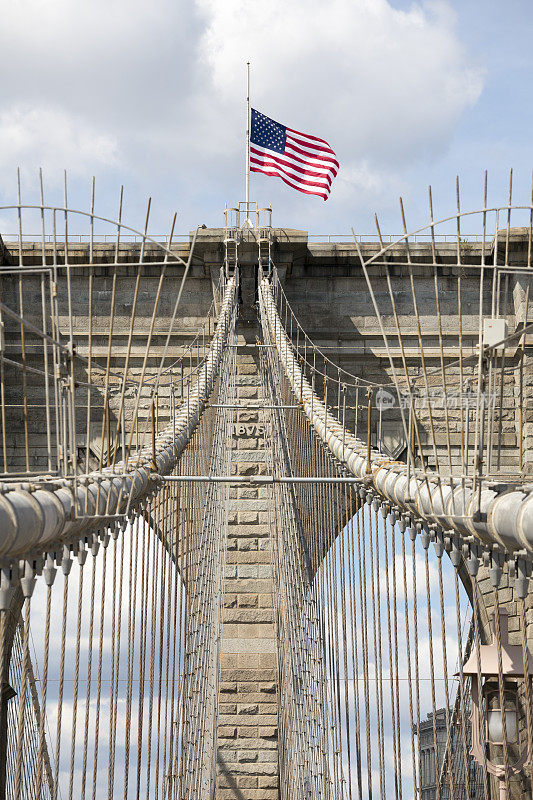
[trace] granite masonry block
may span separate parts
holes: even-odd
[[[251,578],[259,578],[258,572],[259,568],[258,565],[248,564],[236,564],[237,572],[237,577],[246,579]],[[270,577],[268,576],[260,576],[263,577]]]
[[[238,510],[243,510],[261,512],[266,512],[270,510],[270,506],[268,500],[263,499],[247,498],[245,499],[239,498],[230,502],[229,505],[230,511]]]
[[[237,795],[234,789],[217,788],[215,796],[217,800],[240,800],[279,800],[279,795],[277,790],[263,789],[239,789],[239,794]]]
[[[232,768],[236,773],[246,775],[277,775],[277,763],[257,763],[252,765],[248,764],[234,764]]]
[[[232,474],[249,476],[250,475],[263,475],[266,471],[266,465],[263,463],[264,459],[262,459],[260,464],[258,457],[265,454],[257,453],[253,453],[249,455],[256,457],[249,460],[254,463],[249,463],[242,458],[243,452],[235,454],[236,458],[232,459]],[[235,471],[233,473],[233,467]]]
[[[242,538],[253,537],[261,538],[267,540],[268,548],[270,550],[270,529],[268,525],[261,525],[256,523],[252,525],[236,524],[231,528],[231,537],[238,537],[240,541]],[[258,549],[267,549],[267,545],[263,546]]]
[[[258,539],[249,539],[245,540],[238,541],[238,549],[242,551],[254,551],[258,550]]]
[[[252,462],[258,466],[260,462],[265,462],[265,453],[261,451],[248,450],[250,451],[242,450],[244,451],[234,451],[232,454],[232,463],[241,463]],[[238,473],[241,474],[258,474],[256,473]]]
[[[257,726],[259,722],[263,725],[268,726],[276,726],[278,721],[277,715],[270,715],[244,714],[237,715],[219,715],[219,724],[226,726],[239,726],[248,725],[248,724]]]
[[[248,386],[260,386],[262,381],[260,376],[251,372],[241,373],[239,375],[239,369],[237,369],[237,375],[235,378],[235,384],[237,387]]]
[[[243,750],[238,752],[238,756],[237,759],[239,763],[251,763],[259,761],[259,755],[258,751],[254,750]]]
[[[271,564],[271,555],[270,551],[260,551],[256,548],[249,551],[235,551],[227,553],[226,556],[227,563],[236,564]]]
[[[258,388],[253,386],[239,386],[237,389],[237,398],[242,400],[251,399],[258,399]]]
[[[258,439],[244,439],[240,437],[237,440],[237,450],[257,450],[260,444]]]
[[[222,788],[229,788],[238,787],[238,789],[245,788],[257,788],[259,784],[259,780],[258,777],[250,776],[239,776],[235,778],[232,776],[225,776],[222,772],[217,779],[217,785]],[[239,795],[234,795],[234,797],[241,797],[240,792]]]
[[[277,743],[274,739],[270,739],[258,736],[258,727],[255,728],[255,734],[250,737],[250,732],[254,731],[253,726],[247,726],[243,727],[237,727],[237,736],[247,740],[244,742],[230,742],[226,743],[227,747],[242,749],[250,748],[248,749],[277,750]],[[260,722],[260,717],[258,717],[258,721]]]
[[[237,489],[237,498],[241,500],[257,499],[259,494],[259,490],[257,487],[255,488],[242,487]]]
[[[271,609],[241,608],[233,609],[225,609],[224,614],[224,624],[229,623],[245,624],[249,625],[262,623],[272,625],[273,621],[273,613]],[[267,638],[272,638],[273,635],[271,631]],[[223,631],[223,635],[226,636],[226,631]],[[250,638],[245,636],[244,638]]]
[[[238,600],[238,606],[241,608],[257,608],[258,604],[258,594],[240,594]]]
[[[271,695],[263,693],[257,690],[257,684],[252,682],[240,682],[238,691],[235,696],[239,700],[243,702],[255,703],[259,704],[260,709],[260,713],[267,713],[264,708],[273,702],[273,697]],[[270,710],[268,713],[272,713]]]
[[[254,525],[259,523],[259,513],[256,511],[238,511],[238,524],[249,525]]]
[[[239,742],[235,745],[240,749],[248,746],[252,749],[257,749],[259,745],[259,736],[258,731],[259,729],[257,725],[252,725],[250,726],[240,726],[237,728],[238,732]],[[246,739],[249,741],[243,743],[241,739]]]
[[[245,375],[252,376],[257,374],[257,367],[255,363],[237,363],[237,375]]]
[[[272,680],[277,680],[277,671],[274,667],[269,670],[265,668],[257,669],[228,668],[230,667],[221,669],[221,676],[223,680],[232,681],[242,681],[247,680],[251,682],[256,682],[270,678]],[[223,653],[222,657],[229,655],[231,653]],[[249,653],[250,656],[264,654],[257,654]],[[277,724],[277,720],[271,724]],[[242,654],[234,654],[238,655]]]
[[[257,567],[257,577],[261,579],[268,578],[272,578],[272,566],[269,564],[259,564]],[[240,567],[238,567],[238,575],[239,571]]]
[[[233,726],[218,726],[218,738],[235,738],[237,735],[237,727]]]
[[[277,737],[278,733],[278,730],[276,726],[259,726],[259,736],[263,738],[269,738],[273,739]]]
[[[237,423],[253,423],[258,424],[260,420],[261,411],[242,410],[237,411]]]
[[[271,581],[265,580],[253,580],[239,579],[229,579],[227,586],[231,593],[241,594],[242,593],[251,594],[255,593],[262,594],[271,593],[272,589]]]
[[[259,788],[273,789],[277,789],[278,787],[279,780],[277,776],[260,776],[258,779],[258,784]]]

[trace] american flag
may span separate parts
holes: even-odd
[[[303,193],[319,195],[326,201],[331,189],[332,179],[336,177],[339,165],[335,152],[324,139],[300,132],[279,123],[251,108],[250,167],[251,171],[263,173],[267,175],[280,177],[285,183]]]

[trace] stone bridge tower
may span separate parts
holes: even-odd
[[[271,486],[235,484],[231,484],[224,583],[217,755],[216,800],[275,800],[279,797],[278,724],[280,701],[272,554],[274,501]],[[292,309],[310,338],[339,366],[378,383],[390,378],[389,361],[378,322],[372,309],[361,261],[377,250],[376,243],[313,242],[304,230],[272,229],[272,258]],[[264,475],[270,449],[270,430],[256,306],[258,251],[254,238],[245,236],[237,250],[241,276],[240,307],[237,335],[236,413],[231,460],[232,476]],[[183,299],[183,316],[189,323],[173,333],[172,352],[178,354],[202,322],[210,306],[217,274],[228,266],[224,229],[201,229],[197,238],[194,260]],[[491,255],[491,243],[466,242],[460,269],[456,263],[456,244],[443,241],[435,246],[442,279],[456,280],[460,270],[465,324],[461,333],[465,356],[475,353],[478,341],[479,264]],[[523,474],[533,475],[533,409],[530,384],[518,408],[510,393],[506,419],[501,435],[501,474],[512,468],[519,448]],[[432,319],[435,253],[429,241],[411,244],[411,255],[424,322],[422,336],[430,364],[439,361],[437,320]],[[377,293],[385,291],[387,275],[394,275],[398,314],[403,331],[403,347],[414,370],[420,335],[413,323],[406,300],[409,281],[401,249],[389,251],[387,264],[373,267],[373,280]],[[113,355],[117,364],[124,360],[134,278],[130,265],[138,258],[139,245],[124,243],[119,247],[118,302],[114,324],[117,341]],[[101,267],[95,271],[98,299],[91,335],[95,346],[103,349],[109,323],[103,311],[111,287],[107,264],[114,259],[115,245],[99,243],[93,245]],[[511,331],[532,323],[529,299],[529,278],[511,272],[506,289],[509,299],[508,325]],[[407,444],[394,413],[387,421],[373,417],[370,434],[392,459],[401,459]],[[488,631],[492,591],[489,573],[482,569],[473,591],[463,570],[469,594],[479,603],[483,628]],[[443,335],[444,358],[453,359],[456,346],[456,297],[442,293],[440,313],[451,320]],[[518,644],[519,622],[511,588],[505,584],[500,589],[500,602],[508,608],[510,640]],[[529,241],[522,230],[513,231],[507,256],[509,265],[523,263]],[[82,312],[73,319],[77,352],[82,355],[88,350],[89,319]],[[531,339],[526,336],[521,354],[516,347],[507,357],[530,375],[533,370]],[[37,242],[23,242],[20,249],[25,265],[42,263],[42,245]],[[422,438],[419,458],[431,469],[435,453],[427,436]],[[14,430],[9,455],[13,463],[22,450],[23,430]],[[32,470],[45,469],[44,442],[32,450]],[[70,263],[86,261],[88,245],[70,246]],[[156,290],[159,266],[151,267],[147,248],[145,274]],[[177,291],[183,272],[183,266],[170,264],[167,268]],[[3,260],[18,259],[19,246],[4,242]],[[459,463],[460,433],[452,435],[453,463]],[[435,442],[440,454],[447,450],[445,431],[438,431]],[[79,273],[79,306],[87,307],[83,278]],[[131,358],[141,361],[144,343],[134,342]],[[186,258],[191,244],[185,242],[175,246],[173,251]],[[139,298],[139,314],[148,317],[149,298]],[[398,362],[402,356],[397,342],[391,357]],[[37,427],[43,422],[37,415],[30,424]],[[533,629],[527,629],[528,639],[533,642]]]

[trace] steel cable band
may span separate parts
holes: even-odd
[[[313,390],[293,353],[293,348],[278,314],[269,281],[263,278],[259,287],[261,312],[264,316],[277,352],[293,391],[309,421],[334,456],[363,484],[371,484],[385,501],[389,502],[403,513],[421,519],[424,523],[436,525],[441,529],[454,531],[462,536],[472,537],[485,546],[498,545],[511,552],[526,549],[529,554],[533,554],[533,486],[529,485],[518,488],[510,484],[486,484],[480,494],[474,490],[472,483],[457,479],[415,474],[402,462],[393,461],[374,449],[370,449],[370,464],[367,463],[367,444],[354,436],[328,411]]]
[[[207,399],[212,391],[222,359],[229,322],[235,311],[235,279],[231,278],[227,284],[221,309],[204,369],[200,370],[197,381],[171,422],[155,439],[155,448],[147,446],[131,456],[126,464],[122,461],[77,480],[76,492],[67,480],[59,479],[52,484],[53,488],[47,488],[46,483],[22,483],[17,486],[5,485],[0,488],[0,558],[19,557],[34,551],[43,551],[57,542],[74,540],[99,526],[105,525],[106,519],[131,511],[146,496],[153,486],[152,474],[165,475],[172,471],[186,446],[201,416]]]

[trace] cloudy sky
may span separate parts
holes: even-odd
[[[532,165],[532,53],[530,41],[533,7],[528,0],[436,0],[415,3],[403,0],[219,0],[13,0],[4,4],[0,40],[4,68],[0,94],[0,201],[7,204],[14,199],[16,165],[22,166],[24,201],[35,199],[36,169],[42,165],[49,199],[60,202],[61,169],[68,168],[70,205],[88,208],[91,176],[96,175],[98,211],[115,215],[119,185],[125,184],[126,220],[141,227],[147,196],[153,197],[151,231],[165,233],[174,209],[179,213],[178,229],[183,232],[200,223],[220,225],[223,206],[244,199],[245,61],[252,60],[252,105],[276,120],[327,139],[337,152],[342,167],[329,201],[299,194],[277,179],[253,175],[251,196],[261,204],[273,203],[275,223],[323,233],[371,232],[373,211],[378,213],[387,232],[399,231],[398,196],[406,198],[409,228],[425,223],[427,186],[433,184],[437,217],[453,211],[455,174],[461,174],[465,208],[480,206],[483,169],[489,168],[490,200],[505,202],[508,168],[515,168],[516,199],[528,200]]]

